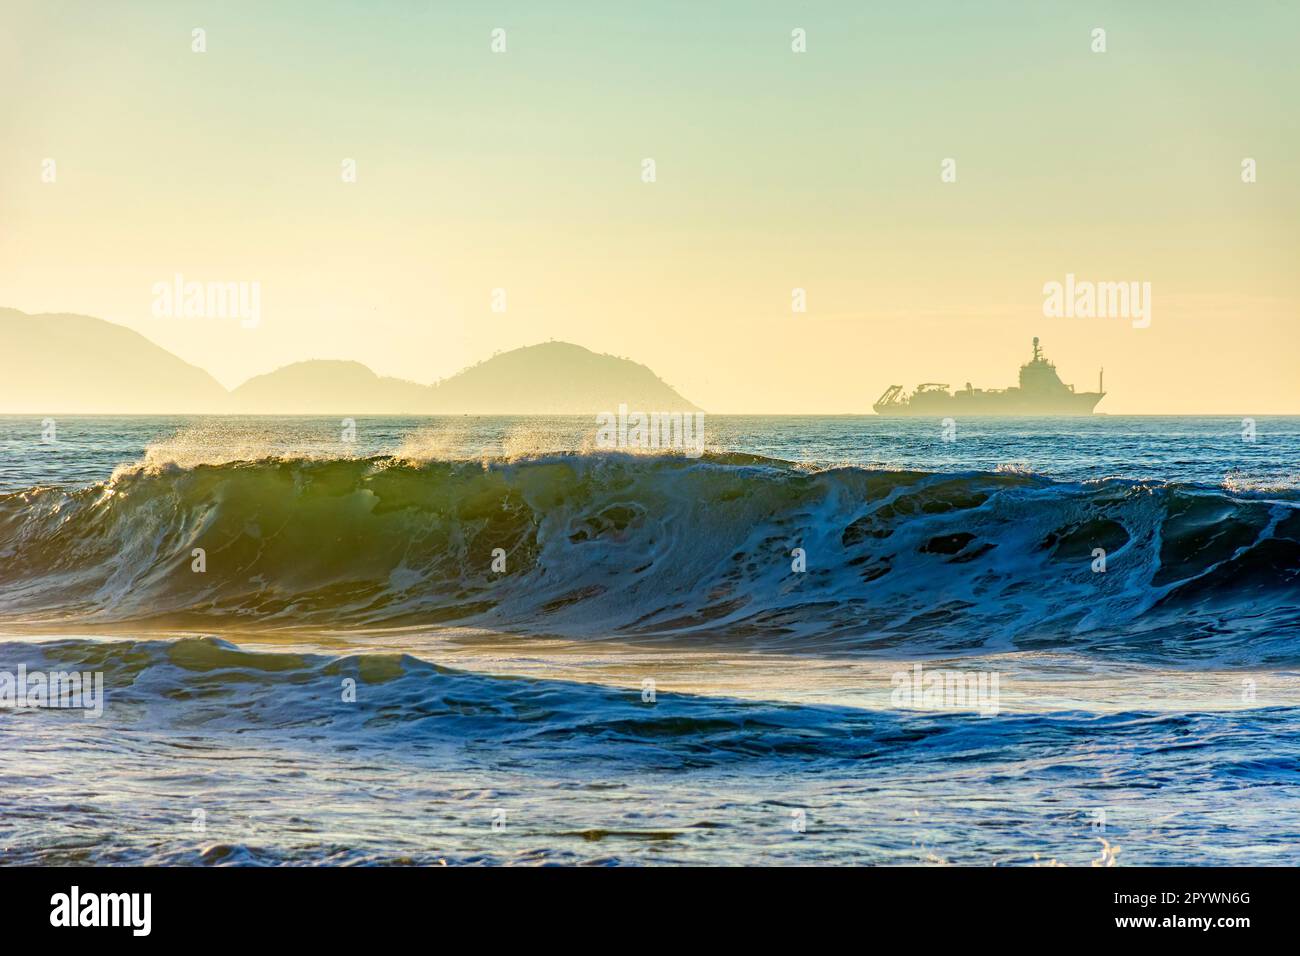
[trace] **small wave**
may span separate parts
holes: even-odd
[[[649,705],[638,686],[616,687],[542,679],[494,676],[447,668],[410,655],[370,653],[339,657],[321,654],[251,651],[214,637],[188,637],[172,640],[102,640],[75,638],[35,643],[0,642],[0,655],[9,666],[20,660],[32,670],[102,672],[109,715],[152,730],[184,730],[200,727],[207,733],[269,734],[279,741],[294,733],[329,740],[334,747],[354,738],[369,746],[426,747],[440,739],[458,747],[477,741],[563,755],[565,760],[607,757],[612,748],[637,748],[662,764],[666,748],[680,747],[679,765],[701,762],[693,744],[708,739],[711,764],[754,756],[825,761],[856,758],[866,736],[895,734],[898,719],[855,709],[692,695],[665,695]]]
[[[1275,495],[1300,496],[1300,478],[1295,477],[1284,479],[1263,479],[1235,473],[1225,476],[1219,487],[1234,494]]]

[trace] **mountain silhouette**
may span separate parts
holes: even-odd
[[[318,359],[298,362],[252,378],[229,393],[206,372],[179,359],[130,329],[86,315],[29,315],[13,309],[0,309],[0,348],[6,375],[0,379],[0,413],[52,414],[57,413],[406,414],[591,414],[616,411],[621,403],[633,411],[699,411],[644,365],[567,343],[549,342],[500,353],[432,386],[379,375],[358,361]]]
[[[438,413],[508,414],[526,409],[538,414],[582,414],[616,410],[621,402],[631,410],[652,411],[698,411],[698,407],[686,400],[645,366],[623,358],[594,353],[582,347],[564,342],[549,342],[500,353],[434,386],[433,408]]]
[[[72,314],[29,315],[14,309],[0,308],[0,413],[204,413],[224,411],[228,398],[227,390],[208,373],[181,360],[134,331],[97,318]]]
[[[412,414],[425,412],[429,403],[430,388],[404,380],[379,376],[363,364],[353,361],[311,360],[292,364],[248,380],[230,393],[230,411],[247,414],[267,413],[274,414]]]

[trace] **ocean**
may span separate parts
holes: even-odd
[[[0,863],[483,864],[1297,865],[1300,853],[1300,417],[1149,417],[940,421],[846,416],[706,416],[704,455],[599,450],[591,418],[128,418],[0,417],[0,704]],[[32,675],[96,675],[103,689],[94,711],[33,696]]]

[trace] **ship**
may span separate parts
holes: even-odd
[[[1020,367],[1019,386],[1002,389],[975,389],[967,382],[965,388],[950,392],[948,384],[924,383],[908,396],[901,385],[891,385],[872,407],[878,415],[893,417],[905,416],[952,417],[959,416],[1070,416],[1091,414],[1104,395],[1104,368],[1099,375],[1098,392],[1076,392],[1073,386],[1062,382],[1053,363],[1043,357],[1038,338],[1034,337],[1032,360]]]

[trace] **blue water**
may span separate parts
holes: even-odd
[[[967,419],[956,423],[953,441],[944,441],[940,421],[887,419],[871,416],[709,416],[706,423],[707,447],[820,465],[853,464],[876,468],[916,468],[945,472],[986,471],[1018,466],[1062,480],[1087,480],[1113,476],[1217,485],[1234,479],[1264,486],[1294,487],[1299,481],[1300,417],[1093,416],[1089,418]],[[151,444],[164,443],[167,451],[186,450],[213,458],[257,452],[369,455],[393,453],[413,436],[436,436],[438,449],[452,455],[492,455],[581,448],[593,431],[592,421],[575,418],[389,417],[356,419],[355,442],[343,443],[341,419],[310,418],[62,417],[55,419],[55,442],[42,442],[42,419],[0,415],[0,490],[17,490],[37,483],[102,481],[121,463],[139,461]],[[1244,422],[1254,421],[1254,441],[1243,440]]]
[[[704,457],[610,454],[591,449],[592,424],[580,419],[357,419],[300,419],[65,418],[0,418],[0,670],[100,672],[105,685],[102,716],[49,707],[0,712],[0,854],[5,862],[439,863],[1291,864],[1300,861],[1300,490],[1300,419],[1166,418],[961,420],[948,441],[938,422],[848,417],[709,417]]]

